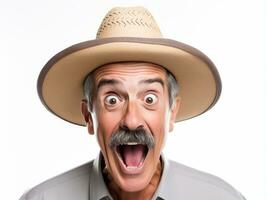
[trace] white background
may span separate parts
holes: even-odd
[[[0,156],[0,199],[7,200],[17,199],[26,190],[47,179],[90,160],[96,156],[99,150],[94,136],[89,136],[84,128],[67,123],[54,116],[46,110],[39,100],[36,89],[36,83],[38,75],[42,67],[53,55],[72,44],[87,40],[94,39],[99,25],[108,10],[115,6],[141,5],[149,9],[157,21],[165,37],[177,40],[193,46],[201,50],[213,60],[219,70],[223,84],[223,89],[221,97],[218,103],[213,109],[201,116],[187,121],[176,124],[174,133],[170,134],[164,150],[167,157],[197,169],[217,175],[227,181],[243,194],[249,200],[266,200],[266,62],[266,3],[262,0],[200,0],[128,1],[53,0],[40,1],[34,0],[1,1],[0,8],[1,35],[0,40],[1,97]]]

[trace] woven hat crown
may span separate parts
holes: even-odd
[[[156,22],[151,14],[148,10],[143,7],[115,7],[108,12],[102,22],[98,30],[96,38],[122,37],[135,37],[156,38],[162,38],[161,32]]]

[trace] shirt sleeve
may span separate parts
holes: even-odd
[[[20,198],[19,200],[27,200],[26,197],[26,191]]]
[[[241,194],[240,194],[242,198],[241,200],[246,200],[246,198]]]

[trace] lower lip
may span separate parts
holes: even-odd
[[[137,175],[142,173],[143,171],[143,170],[145,163],[147,157],[149,153],[149,150],[145,158],[140,164],[138,167],[127,167],[121,159],[115,149],[114,151],[118,160],[118,162],[123,173],[129,175]]]

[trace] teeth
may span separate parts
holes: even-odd
[[[127,169],[132,170],[137,169],[139,167],[131,166],[126,166]]]
[[[135,169],[139,167],[133,166],[127,166],[128,169]]]
[[[126,145],[137,145],[139,143],[133,142],[129,142],[131,143],[126,143]]]

